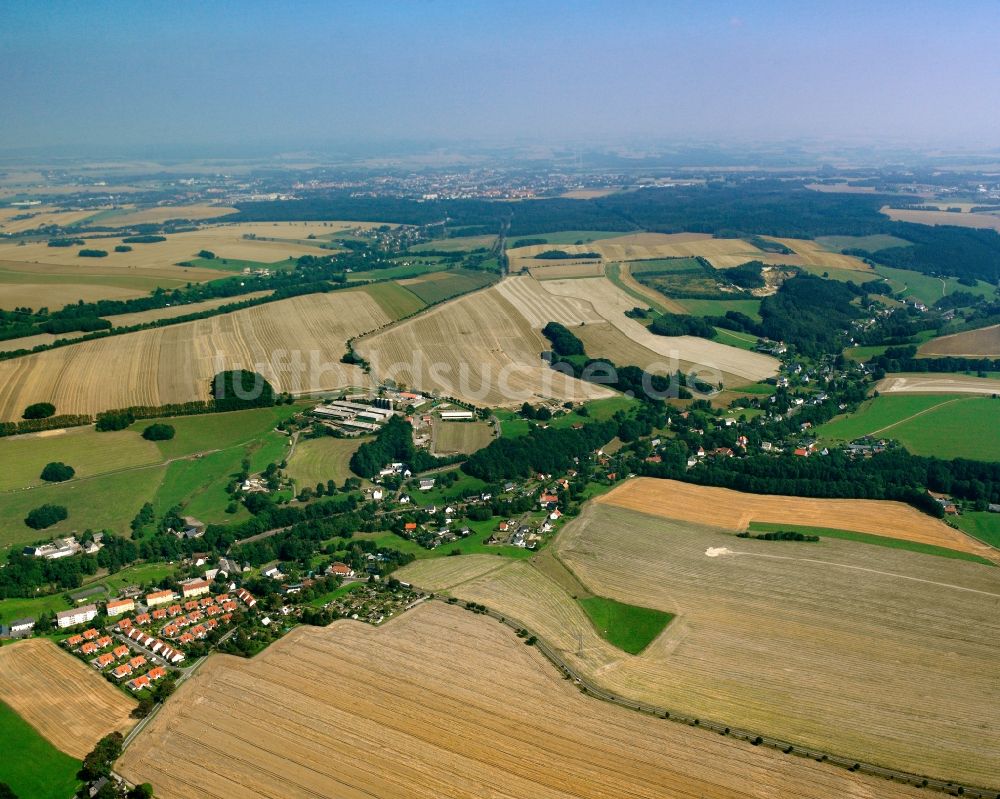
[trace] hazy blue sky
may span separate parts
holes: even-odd
[[[577,2],[281,2],[57,2],[5,0],[0,6],[0,148],[73,144],[222,144],[240,142],[289,147],[347,140],[490,139],[599,140],[625,136],[737,138],[865,137],[1000,144],[1000,2]]]

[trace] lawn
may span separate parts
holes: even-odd
[[[446,263],[430,261],[377,269],[354,272],[348,274],[349,280],[390,280],[411,278],[433,272],[446,271],[450,265]]]
[[[530,550],[506,545],[487,545],[482,542],[489,536],[499,520],[494,519],[483,522],[472,522],[467,525],[474,531],[470,536],[443,545],[435,549],[426,549],[415,542],[401,537],[390,532],[354,535],[355,539],[371,540],[378,546],[392,549],[411,554],[417,559],[424,559],[445,557],[456,551],[461,555],[474,554],[487,554],[510,558],[526,558],[536,553]]]
[[[68,609],[72,606],[64,597],[64,592],[51,595],[33,598],[12,598],[0,600],[0,622],[7,623],[16,619],[29,617],[37,619],[41,614],[49,611],[56,612]]]
[[[821,439],[831,441],[849,441],[867,435],[877,435],[897,440],[916,455],[933,455],[945,458],[965,458],[983,460],[995,460],[1000,449],[1000,402],[984,396],[954,395],[943,394],[933,395],[882,395],[865,403],[858,412],[839,418],[819,427],[816,432]]]
[[[255,270],[262,269],[276,270],[291,269],[297,264],[297,259],[291,258],[272,263],[254,261],[229,258],[219,258],[209,259],[196,257],[184,262],[193,267],[211,269],[227,272],[241,272],[245,269]]]
[[[694,257],[686,257],[684,258],[676,258],[654,259],[629,262],[629,268],[632,275],[654,274],[676,272],[696,272],[704,275],[704,268],[700,260]]]
[[[428,304],[432,304],[488,286],[497,279],[496,273],[464,270],[459,269],[450,272],[447,276],[410,283],[407,288],[422,301]]]
[[[10,786],[16,796],[26,799],[63,799],[73,796],[79,784],[76,775],[82,764],[54,747],[5,703],[0,702],[0,738],[3,742],[3,755],[0,759],[0,781]]]
[[[1000,513],[982,512],[965,512],[954,520],[959,528],[966,533],[987,543],[996,548],[1000,548]]]
[[[149,425],[160,422],[171,425],[175,430],[175,438],[157,443],[164,457],[169,458],[230,447],[253,439],[273,429],[278,422],[290,416],[302,407],[279,405],[271,407],[229,412],[144,420],[138,421],[129,429],[140,433]]]
[[[350,458],[362,443],[364,439],[340,439],[329,437],[312,439],[300,439],[288,464],[286,471],[300,489],[307,486],[313,487],[318,483],[333,479],[339,488],[352,473],[349,468]]]
[[[460,252],[466,252],[484,248],[488,250],[497,243],[497,235],[479,235],[477,236],[466,236],[442,239],[436,239],[410,247],[409,252],[418,253],[423,251]]]
[[[876,264],[875,270],[878,275],[888,278],[894,290],[903,293],[906,297],[912,296],[930,305],[942,297],[960,291],[972,293],[982,297],[989,298],[993,296],[995,291],[994,287],[981,281],[975,287],[963,286],[952,278],[941,279],[910,270],[898,269]]]
[[[165,469],[161,464],[82,480],[76,480],[5,494],[0,502],[0,546],[25,544],[39,540],[48,540],[55,536],[89,528],[96,530],[107,529],[114,533],[129,534],[129,523],[144,502],[152,500],[163,478]],[[37,531],[26,526],[22,521],[30,510],[47,503],[65,506],[69,514],[67,519],[43,530]]]
[[[467,496],[479,493],[487,485],[481,479],[459,473],[459,478],[449,487],[445,488],[439,483],[432,489],[428,491],[414,490],[410,492],[415,506],[440,505],[459,500]],[[441,475],[434,475],[439,481]]]
[[[697,316],[723,316],[729,311],[736,311],[744,314],[756,320],[760,321],[759,310],[761,301],[757,299],[719,300],[685,299],[677,299],[676,301],[684,306],[689,314]]]
[[[320,608],[327,603],[339,598],[364,586],[364,582],[353,582],[340,586],[332,591],[312,599],[308,604],[312,607]]]
[[[911,242],[886,234],[874,234],[866,236],[824,236],[818,237],[814,240],[825,249],[838,253],[845,249],[861,249],[872,252],[895,247],[912,246]]]
[[[163,459],[155,443],[147,441],[132,431],[122,431],[97,433],[93,425],[37,434],[0,439],[0,462],[5,465],[0,471],[0,492],[47,484],[39,477],[43,468],[48,462],[59,461],[74,467],[78,479],[136,466],[158,463]]]
[[[749,334],[736,332],[723,328],[716,327],[715,329],[717,334],[714,340],[719,343],[750,351],[755,349],[758,341],[757,337]]]
[[[613,645],[630,654],[636,655],[642,652],[663,630],[674,617],[671,613],[627,604],[599,596],[593,596],[577,600],[600,636]]]
[[[965,560],[991,566],[996,565],[979,556],[929,544],[858,532],[801,525],[793,525],[751,521],[747,527],[750,532],[792,531],[807,534],[817,535],[821,538],[834,538],[897,549],[905,550],[952,559]]]
[[[845,357],[858,362],[865,362],[884,353],[889,345],[872,345],[870,346],[858,346],[846,348],[844,352]]]
[[[425,307],[425,303],[411,291],[395,282],[382,282],[367,286],[363,289],[372,297],[391,319],[397,320],[411,315]]]
[[[520,417],[513,411],[502,409],[495,409],[494,414],[500,422],[501,437],[506,438],[516,438],[527,434],[530,429],[529,421]]]
[[[621,276],[621,263],[614,262],[607,265],[606,270],[606,276],[611,283],[637,301],[639,307],[646,308],[650,307],[661,313],[666,313],[670,310],[664,305],[655,301],[654,299],[623,280]],[[660,294],[655,289],[648,287],[651,293]]]
[[[619,237],[634,234],[641,231],[634,230],[630,231],[571,230],[545,234],[535,234],[513,237],[508,239],[508,247],[513,248],[518,240],[543,240],[549,244],[559,244],[563,245],[584,244],[599,240]]]

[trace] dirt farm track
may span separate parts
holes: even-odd
[[[581,696],[541,655],[494,621],[439,602],[420,607],[378,629],[343,620],[327,628],[300,628],[250,661],[215,655],[178,692],[118,762],[118,768],[130,781],[151,781],[160,799],[270,797],[461,799],[625,799],[739,799],[745,797],[916,797],[921,792],[624,710]]]

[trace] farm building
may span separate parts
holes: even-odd
[[[328,572],[332,575],[343,577],[353,577],[356,573],[348,565],[341,562],[334,562],[328,567]]]
[[[109,617],[117,616],[125,612],[133,611],[136,607],[133,599],[120,599],[107,602],[106,607],[106,612]]]
[[[66,628],[85,623],[93,619],[97,616],[98,610],[96,605],[92,604],[75,609],[59,612],[56,615],[57,624],[59,628]]]
[[[441,419],[445,421],[472,420],[475,420],[475,415],[472,411],[464,410],[449,410],[445,411],[441,411],[440,414]]]

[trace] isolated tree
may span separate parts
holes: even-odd
[[[157,423],[148,426],[144,429],[142,434],[143,438],[152,441],[172,440],[175,435],[175,428],[169,424]]]
[[[37,530],[44,529],[68,518],[68,512],[66,508],[62,506],[51,504],[45,504],[30,511],[25,518],[24,522],[27,526]]]
[[[62,482],[71,479],[75,474],[74,468],[62,462],[49,462],[43,469],[41,473],[41,479],[50,482]]]

